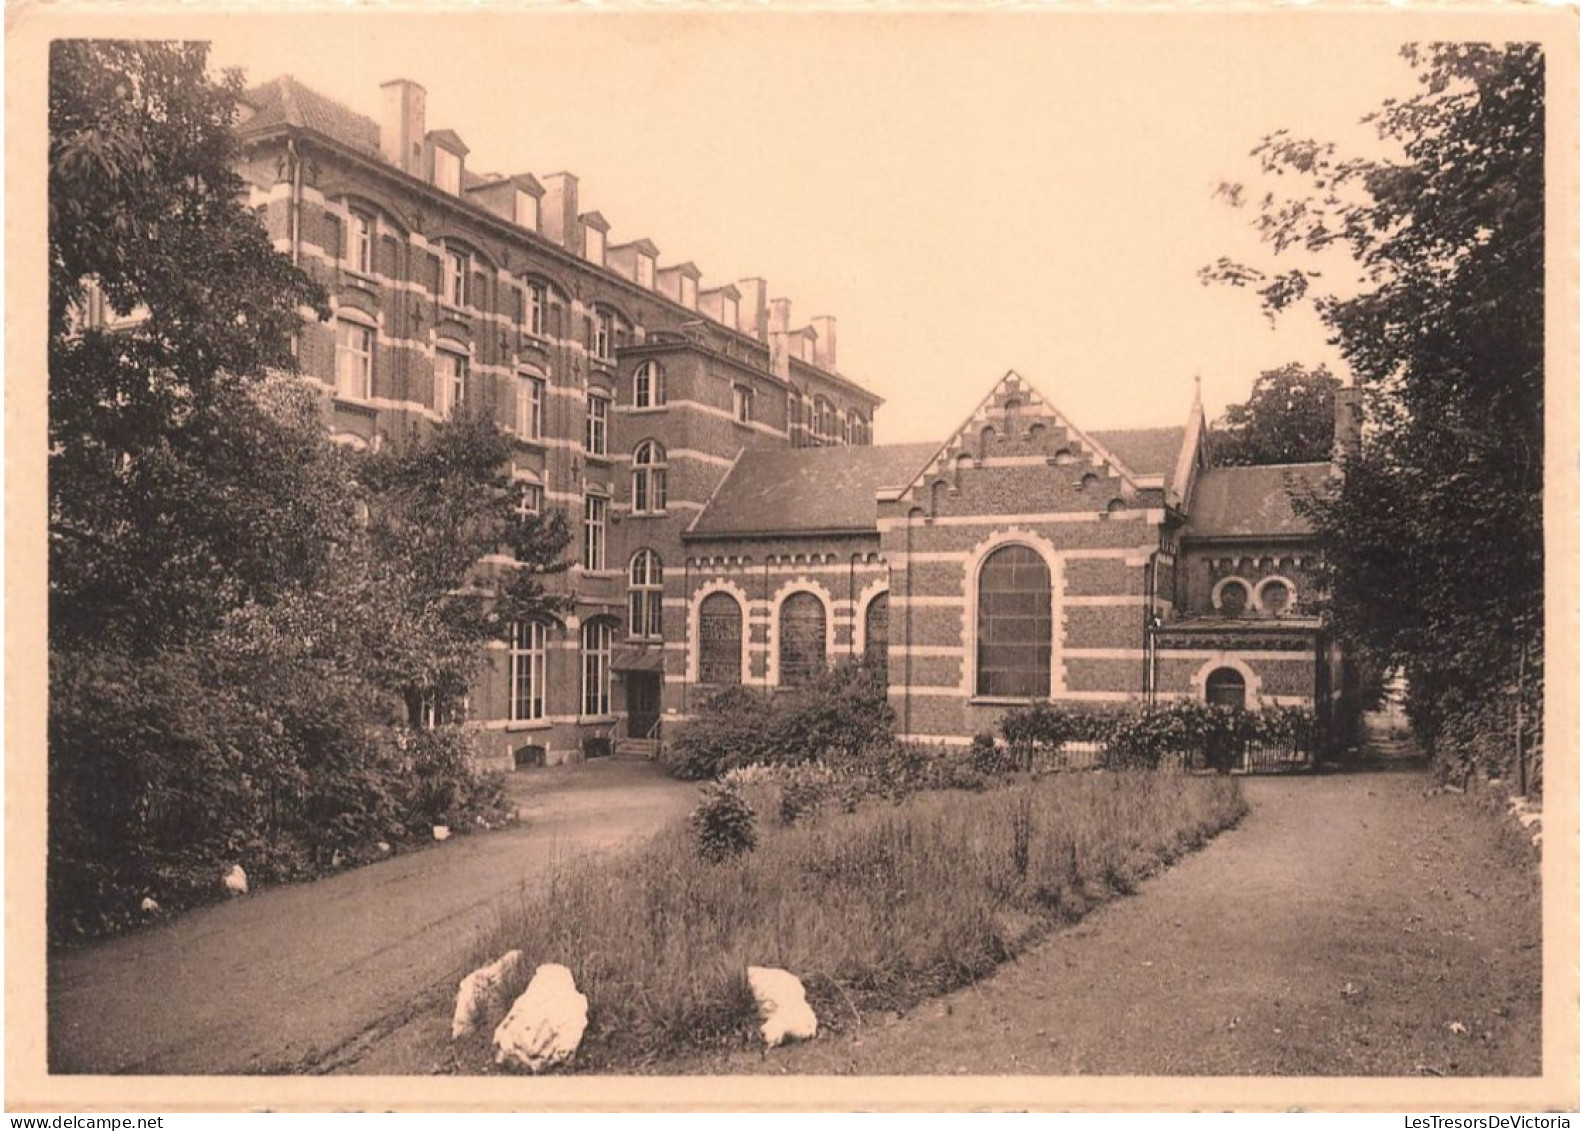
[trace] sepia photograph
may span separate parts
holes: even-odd
[[[386,9],[196,5],[184,10],[8,9],[7,156],[7,1107],[37,1110],[439,1107],[1574,1110],[1574,773],[1562,760],[1566,613],[1545,600],[1572,565],[1576,454],[1564,353],[1572,320],[1573,30],[1560,9],[1281,9],[531,5]]]

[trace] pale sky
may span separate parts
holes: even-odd
[[[251,82],[285,73],[377,118],[382,80],[405,76],[427,87],[429,129],[453,128],[470,147],[469,169],[497,173],[573,171],[580,176],[582,210],[599,210],[611,223],[610,244],[648,237],[661,249],[660,263],[697,262],[706,287],[760,274],[774,297],[791,297],[795,325],[822,313],[838,317],[838,368],[887,399],[876,420],[878,443],[943,438],[1007,368],[1019,371],[1084,428],[1181,424],[1199,372],[1209,416],[1247,395],[1257,372],[1291,361],[1340,363],[1311,316],[1288,317],[1272,329],[1250,293],[1200,285],[1197,269],[1221,255],[1260,255],[1247,216],[1212,198],[1219,181],[1254,177],[1253,145],[1273,129],[1363,145],[1373,134],[1358,121],[1388,96],[1409,97],[1417,88],[1398,46],[1443,33],[1426,19],[1315,14],[784,13],[603,13],[587,10],[367,18],[345,15],[193,22],[186,31],[214,39],[213,62],[244,67]]]

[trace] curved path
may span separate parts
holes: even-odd
[[[604,759],[579,765],[524,771],[508,779],[525,817],[521,827],[451,841],[309,884],[281,887],[187,914],[170,924],[51,957],[47,990],[49,1068],[54,1073],[240,1073],[320,1071],[356,1059],[358,1048],[401,1025],[416,1008],[447,1009],[452,979],[498,903],[545,880],[556,862],[645,840],[694,804],[696,786],[671,780],[652,764],[624,759]]]
[[[1246,779],[1251,812],[1240,825],[1124,898],[1044,942],[988,979],[897,1018],[868,1018],[852,1032],[769,1053],[750,1052],[662,1067],[660,1071],[846,1074],[1401,1075],[1535,1075],[1540,1073],[1541,993],[1540,902],[1531,849],[1497,807],[1434,791],[1423,773],[1394,771],[1337,776]]]

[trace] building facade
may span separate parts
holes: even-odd
[[[712,286],[693,262],[669,263],[650,239],[617,239],[610,220],[581,208],[574,174],[477,174],[457,133],[427,128],[424,89],[403,79],[384,85],[382,115],[366,117],[284,77],[249,91],[238,128],[250,200],[278,247],[330,289],[333,321],[303,324],[297,350],[302,375],[320,387],[329,431],[348,445],[387,445],[440,424],[461,404],[487,411],[515,440],[512,468],[526,508],[562,508],[578,533],[571,569],[553,581],[576,598],[564,624],[518,624],[494,646],[467,708],[485,757],[498,766],[563,761],[615,749],[645,751],[721,686],[794,687],[842,656],[862,654],[886,666],[902,733],[920,740],[964,743],[1013,705],[1037,698],[1097,705],[1177,696],[1324,707],[1338,691],[1336,653],[1304,606],[1315,551],[1289,497],[1332,472],[1327,463],[1288,469],[1215,469],[1199,403],[1181,428],[1086,434],[1016,374],[1007,374],[949,440],[935,444],[872,446],[877,397],[837,370],[835,319],[816,317],[800,325],[760,277]]]

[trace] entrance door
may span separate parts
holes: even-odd
[[[628,733],[631,738],[647,738],[659,720],[661,705],[661,674],[656,672],[629,672],[625,674]]]

